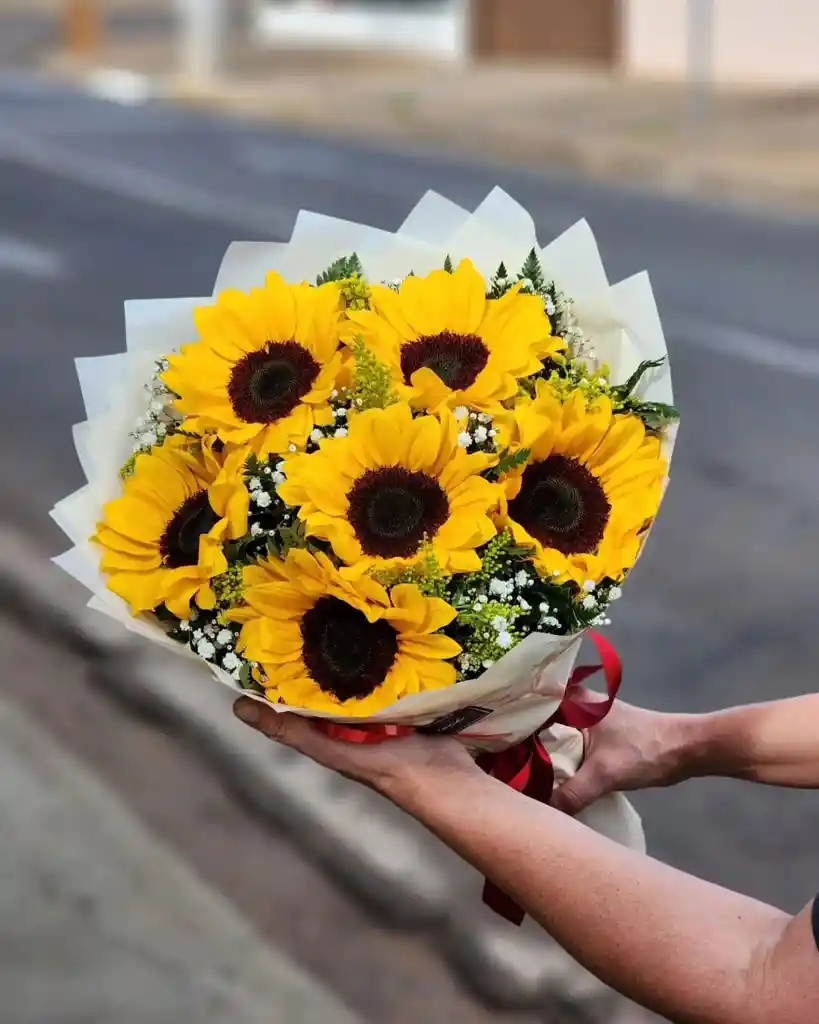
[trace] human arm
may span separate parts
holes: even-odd
[[[459,854],[506,891],[584,966],[621,993],[681,1024],[800,1024],[812,1024],[819,1019],[819,954],[812,936],[809,909],[796,917],[702,881],[619,846],[551,808],[537,804],[483,774],[456,740],[418,736],[367,747],[330,740],[302,719],[241,701],[238,708],[256,712],[255,728],[328,766],[375,787],[419,820]]]
[[[552,803],[560,809],[574,814],[606,793],[618,790],[632,790],[675,784],[688,778],[707,776],[735,777],[771,785],[819,789],[819,695],[814,694],[770,703],[745,706],[703,715],[666,714],[641,709],[617,702],[606,719],[587,734],[587,756],[577,775],[558,790]]]

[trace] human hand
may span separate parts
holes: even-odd
[[[416,791],[430,782],[439,785],[444,775],[455,773],[482,774],[465,747],[453,738],[416,735],[406,738],[386,740],[378,744],[358,744],[330,738],[318,730],[309,719],[290,713],[280,713],[261,703],[245,697],[238,700],[234,706],[234,712],[239,719],[269,738],[297,750],[323,765],[373,788],[402,806],[411,802]]]
[[[604,720],[586,733],[586,757],[576,775],[561,785],[552,796],[552,806],[571,815],[576,814],[607,793],[673,785],[695,774],[695,765],[691,747],[692,728],[697,716],[664,714],[617,702]]]

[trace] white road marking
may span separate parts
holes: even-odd
[[[42,248],[22,239],[6,235],[0,235],[0,273],[9,272],[39,279],[52,280],[65,276],[65,266],[61,256],[52,250]]]
[[[819,334],[816,348],[799,347],[784,340],[750,331],[742,328],[716,324],[689,318],[671,315],[665,318],[664,327],[667,336],[697,347],[706,349],[725,358],[743,362],[788,375],[814,379],[819,378]]]
[[[126,106],[138,106],[147,102],[152,96],[152,88],[151,79],[147,76],[127,70],[112,68],[99,68],[89,73],[84,83],[86,92],[98,98]]]
[[[115,195],[169,209],[213,223],[220,223],[249,232],[252,238],[289,238],[297,212],[289,208],[228,197],[142,169],[124,166],[113,161],[78,153],[27,134],[0,130],[0,159],[6,157],[31,168]],[[819,378],[819,349],[803,348],[774,337],[769,337],[741,328],[715,324],[677,314],[665,316],[666,334],[724,357],[789,375],[814,379]],[[29,265],[45,267],[44,261],[31,260]],[[271,171],[277,161],[271,158]],[[253,154],[260,162],[261,153]],[[19,266],[20,255],[14,257]]]
[[[222,223],[248,231],[250,238],[288,238],[292,232],[296,211],[270,204],[259,204],[218,194],[189,183],[176,181],[146,169],[125,166],[103,158],[87,156],[23,133],[0,130],[0,159],[5,157],[30,168],[114,195],[168,209],[212,223]]]

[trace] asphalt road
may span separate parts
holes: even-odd
[[[595,227],[612,279],[649,267],[668,330],[678,400],[685,417],[667,503],[646,554],[617,613],[613,633],[627,662],[626,698],[658,707],[693,710],[796,693],[816,687],[819,646],[815,625],[819,571],[819,351],[815,311],[819,264],[819,223],[674,200],[515,169],[469,165],[449,156],[380,151],[153,106],[130,109],[20,78],[0,79],[0,375],[0,494],[7,514],[55,550],[59,541],[43,517],[54,500],[81,482],[67,428],[82,412],[70,360],[120,348],[124,298],[207,293],[226,244],[236,238],[286,238],[300,206],[393,229],[429,186],[472,205],[498,182],[532,210],[545,242],[582,215]],[[689,870],[794,910],[819,888],[816,852],[818,797],[708,781],[638,798],[654,853]]]

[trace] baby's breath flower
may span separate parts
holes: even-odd
[[[208,659],[212,658],[215,653],[215,646],[208,639],[202,639],[197,645],[196,650],[199,656],[207,660]]]

